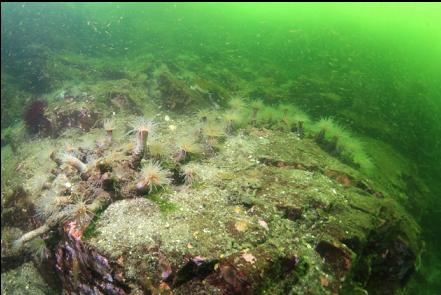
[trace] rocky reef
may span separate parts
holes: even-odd
[[[52,136],[21,143],[16,152],[27,157],[19,163],[4,163],[28,179],[22,186],[13,180],[2,186],[2,278],[17,277],[17,268],[33,267],[29,272],[39,274],[29,286],[53,291],[62,289],[69,294],[289,294],[392,294],[404,288],[416,269],[422,247],[419,226],[402,207],[396,194],[404,190],[377,176],[374,170],[380,168],[374,158],[366,157],[362,142],[350,146],[350,140],[356,138],[333,123],[314,122],[292,105],[271,106],[237,97],[231,99],[225,110],[214,107],[195,114],[179,114],[155,109],[152,99],[149,120],[127,115],[140,99],[132,93],[95,98],[93,91],[85,93],[50,103],[45,112],[46,121],[51,123]],[[186,86],[185,94],[191,97],[192,89],[181,81],[171,83],[172,74],[158,71],[158,88],[165,87],[174,93]],[[13,289],[18,281],[2,280],[2,292]],[[125,101],[119,114],[111,115],[115,100]],[[173,102],[173,96],[166,92],[170,100],[163,103],[169,108],[185,107]],[[362,152],[364,163],[356,159]],[[194,99],[206,95],[200,92]]]

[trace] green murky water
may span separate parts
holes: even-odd
[[[283,4],[262,3],[254,4],[174,3],[156,4],[99,4],[93,3],[83,4],[1,3],[1,109],[2,155],[2,218],[5,195],[15,186],[20,173],[20,146],[48,137],[42,120],[37,127],[25,123],[27,106],[34,100],[44,100],[48,106],[70,97],[93,97],[104,113],[111,111],[104,103],[120,97],[104,97],[102,89],[115,87],[133,98],[134,106],[121,102],[119,108],[144,114],[150,111],[143,109],[142,99],[154,98],[157,105],[173,114],[191,114],[200,108],[226,109],[230,97],[241,96],[247,101],[260,100],[266,105],[276,107],[281,104],[292,104],[300,109],[313,121],[318,122],[322,118],[331,118],[363,142],[366,155],[352,154],[345,159],[362,168],[368,156],[377,168],[368,172],[373,178],[394,177],[389,186],[399,186],[405,197],[396,198],[420,224],[425,245],[415,273],[405,289],[405,294],[436,294],[440,288],[441,264],[440,250],[441,194],[439,183],[441,176],[441,6],[437,3],[417,3],[353,4],[349,3]],[[151,84],[160,66],[165,66],[184,87],[197,92],[203,100],[188,98],[185,102],[171,92],[156,96]],[[157,100],[165,95],[164,104]],[[280,107],[275,112],[284,113]]]

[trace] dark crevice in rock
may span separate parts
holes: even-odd
[[[5,256],[5,258],[2,254],[1,261],[1,273],[7,272],[20,266],[24,263],[25,263],[31,260],[31,258],[27,255],[23,255]]]
[[[185,177],[182,171],[182,170],[177,167],[178,168],[174,168],[171,170],[172,174],[171,173],[172,179],[172,184],[175,185],[183,185],[185,182]]]
[[[303,211],[302,208],[295,207],[295,206],[279,204],[278,206],[277,204],[277,209],[281,210],[283,213],[283,217],[293,221],[295,221],[301,218],[302,216]]]
[[[359,256],[353,271],[353,280],[363,286],[371,294],[392,294],[397,290],[405,285],[415,270],[416,255],[407,241],[402,235],[397,224],[388,224],[386,223],[376,230],[371,232],[365,245],[362,248],[354,239],[346,240],[346,243],[357,249]]]
[[[340,241],[344,244],[349,248],[356,253],[358,253],[360,252],[362,247],[362,243],[358,237],[355,236],[353,237],[344,238]]]
[[[289,168],[308,171],[314,172],[315,171],[320,171],[321,173],[321,169],[319,166],[313,165],[306,165],[301,163],[284,161],[283,160],[279,160],[266,157],[261,157],[258,161],[268,166],[272,166],[282,168]]]
[[[202,280],[209,275],[214,272],[214,265],[220,261],[216,259],[211,260],[207,260],[199,256],[196,256],[188,261],[176,274],[173,284],[174,287],[177,287],[188,282],[193,279],[198,279]]]
[[[221,263],[219,266],[219,270],[215,276],[209,279],[209,283],[221,289],[224,294],[251,294],[252,292],[251,283],[244,273],[233,266],[227,263]]]
[[[340,278],[344,277],[350,269],[352,264],[350,251],[349,251],[341,246],[327,241],[320,241],[315,249],[330,267],[335,275]]]

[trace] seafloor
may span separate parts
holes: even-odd
[[[417,267],[422,247],[418,225],[399,203],[406,199],[406,188],[401,178],[407,168],[397,152],[385,144],[369,139],[371,150],[377,150],[371,167],[343,156],[345,152],[337,149],[336,138],[328,138],[308,119],[289,120],[273,113],[258,117],[264,106],[235,97],[228,106],[229,93],[220,84],[191,78],[191,73],[174,70],[172,65],[161,64],[142,75],[120,78],[109,72],[110,79],[88,84],[68,85],[46,96],[47,103],[33,105],[31,120],[2,132],[2,294],[59,294],[63,288],[65,294],[389,294],[402,290]],[[147,145],[139,147],[144,128]],[[155,123],[143,121],[131,125],[139,117],[150,119]]]

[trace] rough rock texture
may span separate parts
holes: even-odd
[[[413,271],[420,247],[417,243],[418,227],[385,192],[378,194],[374,184],[368,182],[356,171],[331,158],[308,139],[300,140],[293,134],[288,135],[265,130],[249,129],[249,135],[240,134],[227,139],[221,153],[197,165],[202,179],[195,185],[161,193],[157,195],[114,202],[98,219],[93,236],[87,243],[123,266],[125,279],[147,291],[171,289],[175,294],[248,294],[265,291],[272,294],[285,294],[290,291],[302,294],[332,293],[363,288],[373,294],[392,292],[405,282]],[[165,210],[154,203],[162,200],[162,207],[173,209]]]
[[[193,136],[201,145],[206,144],[200,132],[202,122],[187,116],[157,120],[155,136],[149,137],[148,146],[157,142],[163,143],[166,150],[160,160],[161,167],[171,173],[171,185],[147,194],[135,190],[141,172],[129,165],[133,145],[126,132],[127,121],[117,122],[120,133],[111,144],[104,142],[105,130],[80,128],[75,134],[70,127],[58,138],[41,142],[42,147],[56,149],[68,138],[75,138],[75,145],[62,148],[83,162],[88,169],[80,174],[73,168],[58,161],[38,167],[25,184],[28,192],[17,190],[2,200],[2,216],[25,232],[46,222],[59,210],[68,216],[51,227],[51,231],[44,234],[42,243],[52,253],[43,262],[56,270],[66,292],[89,294],[96,292],[115,294],[288,294],[325,294],[367,292],[371,294],[391,294],[403,287],[413,272],[421,249],[418,226],[398,204],[395,194],[397,187],[389,188],[385,182],[367,176],[332,157],[317,145],[309,134],[302,140],[293,132],[282,132],[249,126],[220,137],[216,151],[204,152],[189,161],[197,178],[190,186],[182,183],[183,166],[173,158],[177,138]],[[87,211],[104,192],[108,206]],[[59,114],[85,106],[72,102],[69,106],[59,109]],[[51,152],[43,151],[42,157],[49,162]],[[152,158],[147,150],[141,165]],[[8,246],[18,233],[4,239]],[[43,182],[36,177],[36,170],[44,174]],[[8,265],[8,272],[24,266]],[[24,162],[21,166],[30,169],[31,163]],[[84,203],[84,210],[73,209]],[[19,220],[26,220],[26,227]],[[27,219],[36,219],[34,224]],[[40,213],[37,217],[32,210]]]
[[[23,264],[17,268],[11,270],[1,275],[1,294],[8,295],[39,295],[52,294],[53,290],[47,285],[39,273],[37,269],[33,266],[32,262],[28,262]]]

